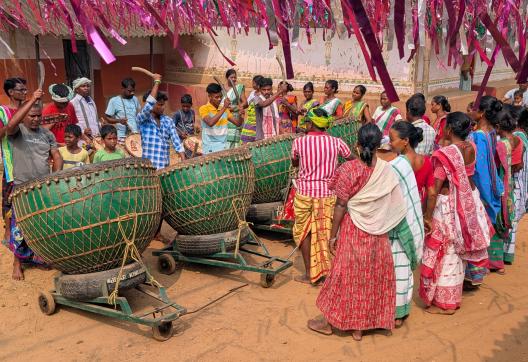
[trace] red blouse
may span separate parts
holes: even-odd
[[[422,203],[425,199],[427,194],[427,188],[434,186],[434,182],[433,167],[431,159],[429,156],[424,156],[424,162],[422,166],[419,170],[414,172],[420,196]]]

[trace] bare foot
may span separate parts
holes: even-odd
[[[402,325],[404,324],[404,319],[402,318],[400,319],[395,319],[395,328],[399,328],[403,326]]]
[[[14,257],[13,266],[13,271],[12,276],[13,280],[20,280],[18,281],[24,280],[24,274],[22,268],[22,266],[20,260],[16,257]]]
[[[431,306],[425,309],[426,312],[432,314],[448,315],[452,315],[455,314],[456,310],[454,309],[443,309],[435,306]]]
[[[506,271],[504,268],[500,268],[502,269],[498,269],[497,268],[496,273],[500,275],[505,275]]]
[[[358,330],[352,332],[352,338],[356,341],[361,341],[362,339],[362,331]]]
[[[305,274],[303,275],[298,275],[294,277],[294,280],[297,282],[307,284],[311,284],[310,278]]]
[[[329,335],[333,334],[331,326],[326,320],[324,317],[320,317],[309,320],[307,324],[308,328],[318,333],[320,333],[325,335]]]

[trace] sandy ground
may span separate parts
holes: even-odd
[[[392,337],[381,333],[373,333],[365,336],[362,342],[355,342],[347,332],[324,337],[306,329],[306,320],[319,314],[314,304],[319,289],[294,282],[291,278],[299,272],[302,262],[298,253],[294,257],[294,267],[281,274],[272,288],[264,289],[259,286],[259,275],[217,268],[188,265],[171,276],[161,275],[154,269],[155,278],[168,287],[169,296],[189,310],[193,310],[244,283],[250,284],[198,313],[185,316],[176,322],[174,336],[166,342],[157,342],[151,338],[150,329],[64,307],[52,316],[45,316],[38,310],[37,297],[39,291],[51,288],[54,271],[27,270],[25,282],[11,281],[11,256],[5,248],[0,248],[0,360],[82,361],[169,360],[338,360],[381,361],[528,361],[528,270],[527,266],[528,218],[520,226],[517,259],[504,276],[493,274],[487,277],[480,291],[464,295],[462,308],[453,316],[430,315],[424,312],[417,296],[410,317],[402,328],[394,331]],[[266,234],[262,237],[275,255],[287,256],[293,245],[272,234]],[[130,296],[135,306],[141,309],[149,306],[149,300],[134,291]],[[162,246],[154,241],[144,255],[147,265],[156,266],[156,258],[151,256],[151,250]]]

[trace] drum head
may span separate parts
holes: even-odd
[[[198,144],[195,155],[201,155],[203,154],[202,147],[202,141],[200,137],[196,136],[190,136],[183,140],[183,142],[184,148],[191,152],[194,152],[195,146],[195,144]]]
[[[125,140],[125,148],[126,150],[131,156],[136,157],[142,157],[141,137],[139,133],[135,133],[127,136]]]

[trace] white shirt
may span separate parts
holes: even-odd
[[[504,98],[510,99],[512,102],[513,104],[514,98],[514,93],[520,88],[515,88],[510,90],[505,94]],[[526,90],[523,94],[523,106],[528,106],[528,90]]]
[[[434,147],[434,143],[436,135],[434,128],[427,124],[423,119],[419,119],[411,123],[416,127],[420,127],[423,131],[423,140],[416,146],[415,151],[416,153],[429,156],[433,153]]]
[[[92,132],[93,137],[99,136],[99,125],[97,111],[95,103],[91,97],[85,98],[78,94],[72,99],[71,103],[74,107],[78,121],[78,124],[84,133],[85,128],[90,128]],[[84,114],[86,114],[86,120]]]

